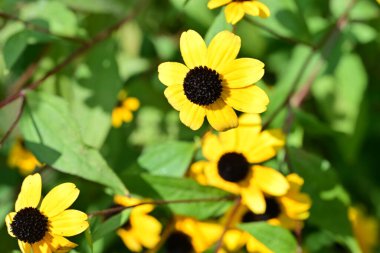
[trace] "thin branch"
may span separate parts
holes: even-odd
[[[42,77],[36,81],[31,84],[27,89],[35,89],[51,76],[61,71],[65,67],[71,63],[77,58],[85,53],[96,45],[105,40],[112,35],[112,33],[116,31],[126,23],[136,17],[138,13],[142,10],[146,3],[146,1],[140,1],[138,6],[135,11],[107,29],[99,33],[84,45],[80,47],[76,50],[60,63],[54,67],[49,71]],[[0,102],[0,108],[1,108],[8,104],[19,97],[24,96],[25,92],[20,92],[12,95]]]
[[[77,43],[83,44],[87,43],[86,40],[76,37],[75,37],[64,35],[53,33],[48,29],[44,27],[28,21],[26,21],[16,16],[14,16],[10,14],[2,12],[0,12],[0,18],[2,18],[6,20],[11,20],[19,22],[25,25],[26,28],[38,32],[46,34],[65,40]]]
[[[228,195],[228,196],[213,198],[208,198],[190,199],[168,200],[155,200],[142,202],[134,205],[126,206],[119,206],[103,210],[93,212],[89,214],[89,217],[96,216],[114,215],[115,214],[127,209],[139,206],[148,204],[155,205],[176,204],[183,203],[188,203],[209,202],[213,202],[224,201],[233,200],[237,198],[236,196],[232,195]]]
[[[10,127],[1,139],[0,142],[0,149],[2,148],[5,141],[8,138],[15,128],[21,117],[23,110],[25,106],[25,98],[23,95],[21,98],[21,104],[16,117],[14,121]]]
[[[218,253],[221,249],[223,245],[224,238],[227,232],[230,228],[240,205],[242,200],[240,196],[235,200],[235,204],[234,207],[231,212],[224,226],[223,232],[222,233],[216,245],[216,247],[214,251],[214,253]]]

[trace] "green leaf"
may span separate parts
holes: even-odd
[[[118,193],[125,194],[127,191],[124,185],[115,173],[108,165],[98,151],[85,145],[79,131],[79,127],[74,119],[73,119],[67,102],[60,98],[46,93],[30,91],[26,96],[27,100],[26,107],[20,122],[20,126],[28,148],[37,156],[38,160],[62,172],[78,176],[104,185],[109,187]]]
[[[27,30],[23,30],[16,33],[9,37],[9,38],[5,43],[3,50],[4,60],[7,67],[9,70],[13,66],[22,55],[25,50],[28,46],[28,45],[32,45],[47,42],[53,39],[48,35]]]
[[[165,175],[170,176],[179,177],[183,176],[186,172],[189,166],[195,151],[195,147],[194,143],[185,142],[177,141],[167,141],[160,144],[155,144],[151,145],[144,149],[142,155],[138,158],[138,162],[140,166],[148,170],[151,174],[160,175]]]
[[[316,135],[328,135],[332,136],[337,134],[337,132],[334,132],[331,128],[320,121],[312,114],[305,112],[304,111],[300,109],[296,108],[292,109],[295,116],[296,120],[299,124],[303,126],[304,130],[309,133]]]
[[[178,215],[183,215],[192,216],[200,219],[204,219],[221,215],[231,206],[231,201],[228,201],[230,194],[216,188],[201,185],[191,179],[183,178],[166,177],[162,176],[156,176],[148,174],[136,175],[131,174],[127,176],[129,179],[127,183],[128,188],[130,191],[139,195],[153,199],[169,201],[188,200],[181,203],[170,203],[165,206],[172,212]],[[193,201],[195,200],[204,200],[202,201]]]
[[[214,20],[207,32],[205,36],[205,40],[207,44],[209,44],[213,37],[218,33],[225,30],[232,31],[232,25],[227,23],[226,20],[224,12],[224,9],[222,9],[218,15]]]
[[[275,253],[293,253],[297,252],[297,243],[293,235],[287,230],[283,228],[276,226],[271,225],[266,222],[254,222],[250,223],[244,223],[239,225],[239,228],[246,231],[253,236],[262,243],[268,248]]]
[[[93,252],[93,239],[92,234],[90,229],[88,229],[85,231],[85,235],[86,241],[88,245],[89,249],[91,253]]]
[[[316,99],[320,109],[329,123],[333,130],[349,134],[354,132],[360,111],[360,107],[367,85],[367,76],[365,68],[359,56],[355,54],[344,54],[340,60],[339,64],[334,71],[333,75],[326,75],[318,79],[312,88],[312,92]]]
[[[48,27],[51,32],[56,34],[72,36],[76,34],[79,26],[76,16],[73,11],[72,11],[59,1],[53,1],[39,1],[30,3],[25,5],[21,10],[20,18],[25,19],[42,19],[48,22]]]
[[[377,38],[378,34],[377,35],[377,30],[370,26],[366,24],[359,23],[355,23],[350,26],[350,31],[357,41],[363,44],[370,42],[375,39]]]
[[[118,214],[113,216],[95,228],[93,234],[92,239],[93,237],[93,242],[95,242],[100,239],[102,238],[109,233],[114,231],[125,224],[129,218],[130,213],[131,209],[127,209]]]
[[[118,66],[115,59],[115,45],[112,40],[108,40],[96,46],[86,58],[85,63],[79,67],[76,76],[77,80],[76,82],[67,77],[65,85],[72,84],[73,93],[70,105],[75,118],[79,124],[80,129],[84,142],[88,145],[96,148],[100,148],[104,142],[108,134],[111,127],[111,117],[112,111],[117,102],[117,96],[122,87],[122,82],[118,72]]]

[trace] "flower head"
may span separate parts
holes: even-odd
[[[153,249],[157,245],[161,238],[160,233],[161,235],[162,226],[160,222],[155,218],[148,214],[154,210],[154,205],[148,204],[137,206],[132,209],[128,222],[121,228],[117,229],[117,233],[124,243],[131,251],[136,252],[141,252],[144,247],[148,249]],[[141,200],[120,195],[116,195],[114,199],[115,203],[122,206],[132,206],[141,203]]]
[[[299,192],[303,184],[303,179],[294,173],[287,176],[286,178],[289,183],[290,187],[286,194],[279,196],[265,196],[266,207],[265,212],[261,214],[257,214],[253,212],[245,205],[241,205],[235,210],[235,214],[231,224],[233,226],[240,223],[253,222],[267,222],[272,225],[281,226],[287,229],[296,229],[302,227],[302,221],[309,217],[309,210],[311,206],[311,201],[309,195]],[[263,244],[254,237],[246,232],[240,230],[236,228],[231,228],[226,234],[224,242],[226,248],[230,251],[237,251],[246,245],[248,252],[272,252]],[[228,218],[232,210],[229,210],[223,219],[224,220]]]
[[[25,175],[30,174],[36,167],[41,166],[41,164],[32,153],[28,150],[26,148],[23,141],[20,139],[16,140],[16,141],[11,148],[8,158],[8,165],[11,167],[15,167],[19,168],[21,173]]]
[[[241,20],[244,16],[246,14],[254,16],[259,16],[263,18],[266,18],[270,16],[270,11],[268,7],[264,4],[257,0],[209,0],[208,4],[208,8],[211,9],[217,8],[226,5],[225,12],[226,19],[228,23],[235,24]]]
[[[134,97],[127,97],[127,93],[123,90],[119,92],[118,98],[119,102],[112,112],[112,124],[115,128],[119,128],[122,124],[123,122],[127,123],[132,121],[133,117],[133,116],[132,112],[137,110],[140,106],[140,103],[138,99]]]
[[[257,164],[275,156],[278,149],[284,145],[284,139],[281,131],[277,130],[268,130],[261,132],[261,120],[259,116],[254,114],[245,114],[240,117],[239,122],[239,127],[216,135],[212,133],[207,133],[204,138],[202,146],[202,151],[207,161],[197,161],[191,168],[191,175],[195,178],[201,179],[199,182],[204,184],[211,185],[242,196],[242,202],[248,206],[252,211],[259,214],[263,214],[266,209],[266,204],[264,193],[273,196],[280,196],[285,194],[289,188],[289,184],[285,177],[279,172],[271,168],[265,167]]]
[[[193,218],[187,217],[179,216],[175,218],[173,231],[169,235],[166,241],[164,246],[168,252],[192,252],[199,253],[204,252],[214,244],[220,237],[224,228],[219,224],[207,222],[202,222],[197,220]]]
[[[171,105],[180,112],[179,116],[182,123],[194,130],[200,129],[206,116],[211,126],[218,131],[222,131],[237,127],[238,123],[237,116],[233,108],[243,112],[254,113],[264,112],[269,101],[268,97],[265,92],[254,84],[261,79],[264,73],[264,65],[261,61],[250,58],[244,58],[236,59],[241,43],[240,38],[232,33],[227,31],[220,32],[214,37],[208,47],[198,33],[190,30],[181,34],[180,43],[180,48],[182,56],[186,65],[174,62],[167,62],[160,64],[158,68],[160,81],[167,86],[164,93]]]
[[[40,174],[29,175],[24,180],[15,205],[15,211],[8,214],[5,219],[9,235],[18,239],[18,243],[20,248],[23,253],[39,253],[62,252],[67,252],[71,249],[78,246],[68,240],[63,236],[73,236],[82,232],[88,228],[87,215],[79,210],[68,209],[78,197],[79,191],[73,183],[64,183],[57,186],[50,191],[43,199],[40,205],[42,182]]]

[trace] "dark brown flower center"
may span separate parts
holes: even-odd
[[[241,181],[246,178],[249,172],[250,167],[248,162],[244,155],[243,155],[239,153],[231,152],[232,153],[227,153],[222,156],[219,160],[217,165],[218,167],[218,172],[221,177],[225,180],[231,182],[236,182],[234,183]]]
[[[265,213],[261,214],[256,214],[250,211],[248,211],[244,214],[242,218],[242,222],[249,222],[266,221],[273,218],[277,218],[281,213],[281,209],[280,205],[275,198],[271,197],[267,197],[265,198],[266,204],[266,208]]]
[[[42,240],[48,230],[48,218],[44,215],[37,209],[32,207],[28,207],[22,209],[17,212],[11,224],[11,230],[18,240],[31,244]]]
[[[222,88],[222,81],[219,75],[216,71],[209,68],[205,66],[200,66],[192,69],[188,72],[184,80],[184,92],[187,98],[192,102],[198,105],[204,106],[205,105],[209,105],[215,102],[221,96]]]
[[[167,240],[165,244],[166,252],[171,253],[191,253],[195,251],[191,242],[191,238],[187,235],[179,231],[174,231],[176,232],[171,233]]]

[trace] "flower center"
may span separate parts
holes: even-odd
[[[200,66],[192,69],[188,72],[184,80],[184,92],[187,98],[192,102],[198,105],[204,106],[205,105],[209,105],[213,103],[221,96],[222,88],[222,81],[219,75],[216,71],[209,68],[205,66]]]
[[[236,182],[234,183],[241,181],[246,178],[248,174],[250,166],[243,154],[232,152],[231,153],[227,153],[222,156],[219,160],[217,165],[218,167],[218,172],[221,177],[225,180],[231,182]]]
[[[251,222],[262,221],[266,221],[273,218],[277,218],[280,214],[281,212],[281,208],[279,204],[276,200],[276,199],[271,197],[267,197],[265,198],[266,204],[266,209],[265,213],[261,214],[256,214],[250,211],[248,211],[244,214],[242,218],[242,222]]]
[[[31,244],[42,240],[48,230],[48,218],[44,215],[37,209],[32,207],[24,208],[17,212],[11,224],[11,230],[14,235],[21,241]]]
[[[189,253],[194,252],[194,249],[191,242],[191,238],[187,235],[181,232],[177,231],[175,231],[169,236],[165,244],[166,251],[172,253]]]

